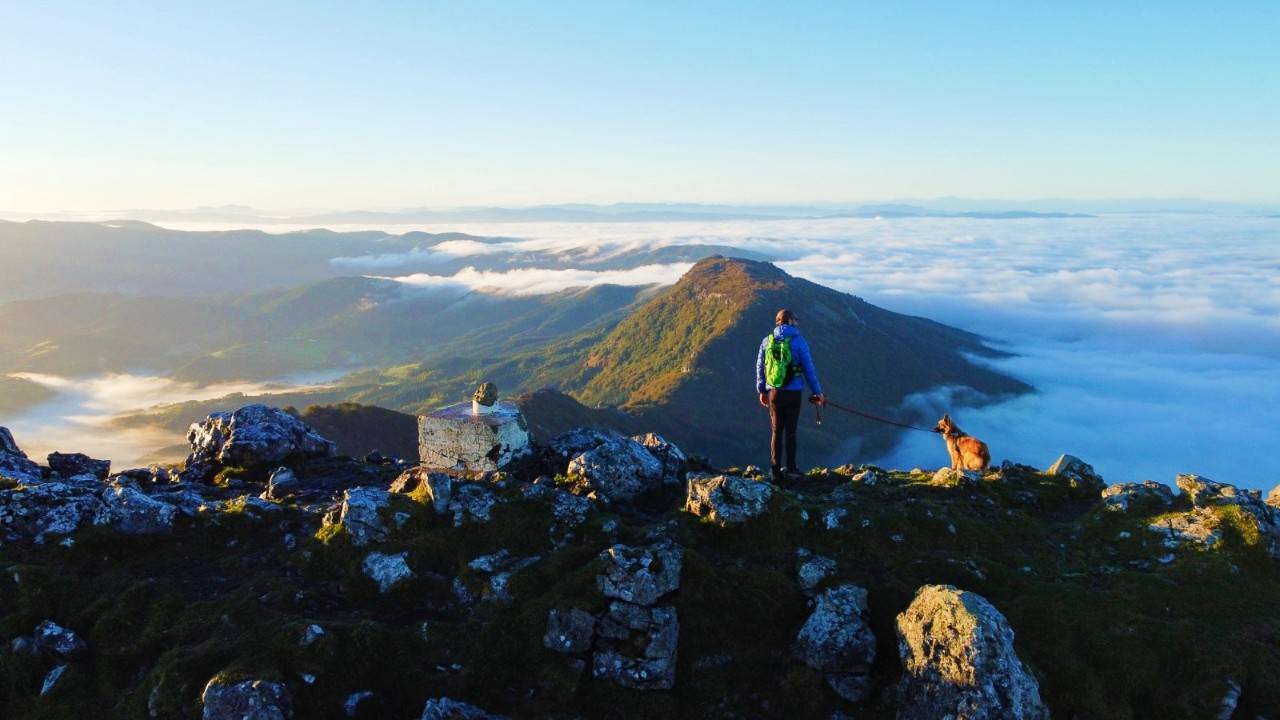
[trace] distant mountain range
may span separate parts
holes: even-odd
[[[809,205],[746,205],[679,203],[617,203],[608,205],[564,204],[515,207],[411,208],[392,210],[360,210],[311,213],[271,213],[238,206],[173,210],[133,210],[120,213],[120,217],[159,223],[233,223],[259,225],[281,224],[326,226],[335,225],[385,225],[408,224],[532,222],[602,222],[685,221],[860,217],[971,217],[992,219],[1039,217],[1090,217],[1087,213],[1017,209],[941,209],[905,203],[819,206]]]

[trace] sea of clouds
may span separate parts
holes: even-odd
[[[908,399],[902,417],[925,423],[950,408],[964,429],[990,443],[995,457],[1045,467],[1062,451],[1082,456],[1113,482],[1151,479],[1172,482],[1177,472],[1192,472],[1250,487],[1269,488],[1280,482],[1271,451],[1280,414],[1280,218],[1157,214],[1102,216],[1093,218],[988,220],[960,218],[842,219],[645,223],[555,223],[425,226],[419,229],[509,238],[501,243],[452,245],[441,252],[450,259],[483,253],[561,252],[569,256],[589,248],[597,258],[670,245],[719,244],[767,255],[792,274],[857,295],[892,310],[925,316],[978,333],[1016,356],[992,364],[1035,385],[1036,394],[980,408],[952,408],[948,387]],[[394,257],[362,258],[367,267],[411,285],[451,285],[521,294],[548,292],[582,284],[675,282],[688,264],[652,265],[632,270],[594,272],[565,266],[490,273],[469,268],[450,276],[396,275]],[[881,464],[897,467],[936,467],[948,461],[937,437],[911,433]]]

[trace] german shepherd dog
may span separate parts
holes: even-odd
[[[935,425],[934,431],[942,434],[952,462],[951,468],[958,470],[973,470],[978,471],[986,469],[990,462],[990,454],[987,445],[983,442],[964,433],[954,422],[947,413]]]

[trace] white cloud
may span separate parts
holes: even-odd
[[[388,278],[412,287],[485,291],[497,294],[522,295],[548,294],[575,287],[588,287],[608,284],[632,286],[673,283],[691,267],[691,263],[647,265],[630,269],[599,271],[572,269],[525,268],[507,271],[482,271],[467,267],[450,276],[434,275],[423,273]]]

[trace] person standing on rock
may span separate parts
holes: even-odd
[[[796,457],[796,433],[802,405],[802,392],[806,382],[813,395],[813,401],[822,404],[825,399],[814,365],[808,343],[799,332],[797,318],[791,310],[781,308],[776,315],[774,330],[761,341],[756,364],[756,387],[760,404],[769,409],[771,424],[771,475],[774,482],[780,482],[789,474],[798,472]],[[784,469],[783,460],[784,447],[786,464]]]

